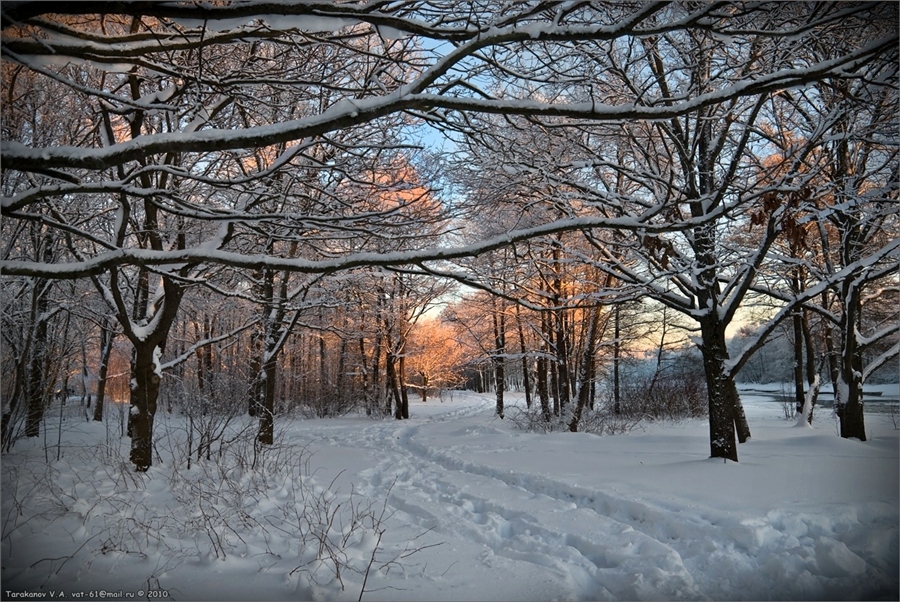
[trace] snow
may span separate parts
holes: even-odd
[[[218,32],[228,31],[238,29],[250,24],[253,20],[249,18],[213,19],[196,19],[179,17],[172,20],[186,28],[205,28],[211,31]]]
[[[375,27],[379,35],[386,41],[393,41],[403,39],[413,34],[409,33],[391,26],[382,24]]]
[[[337,17],[314,15],[287,15],[269,14],[265,16],[265,20],[270,27],[282,30],[295,28],[302,31],[317,33],[332,33],[357,24],[358,20]]]
[[[840,439],[828,411],[818,408],[812,428],[796,429],[771,394],[781,390],[776,385],[741,391],[754,438],[739,447],[740,463],[708,459],[708,425],[704,420],[646,423],[627,434],[601,437],[584,433],[528,434],[493,416],[494,395],[456,392],[425,403],[411,401],[410,421],[352,416],[322,420],[276,417],[283,435],[266,467],[237,466],[221,473],[215,460],[196,462],[190,471],[170,460],[185,418],[161,411],[157,414],[156,463],[144,477],[129,472],[126,437],[120,440],[115,409],[106,413],[113,425],[86,421],[76,410],[62,424],[62,461],[46,463],[43,437],[20,441],[3,460],[3,591],[65,592],[64,600],[95,590],[134,592],[165,590],[173,600],[357,599],[373,549],[377,559],[367,578],[363,600],[445,600],[898,599],[898,432],[887,414],[866,413],[869,442]],[[371,504],[377,515],[384,508],[381,541],[377,530],[296,520],[313,499]],[[297,543],[317,529],[328,530],[330,541],[345,537],[343,591],[327,561],[316,560]],[[296,451],[305,445],[311,470],[301,473]],[[53,482],[53,492],[38,496],[34,484]],[[507,407],[521,406],[520,396],[507,393]],[[898,397],[897,385],[883,389],[884,397]],[[184,496],[207,488],[204,496]]]

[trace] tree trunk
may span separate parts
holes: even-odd
[[[427,393],[429,385],[429,380],[427,374],[420,373],[422,380],[422,390],[421,394],[423,403],[427,402]]]
[[[30,350],[26,380],[26,412],[25,433],[26,437],[36,437],[40,435],[40,426],[43,419],[45,400],[45,393],[46,385],[44,377],[44,358],[46,354],[47,325],[45,320],[40,319],[36,324]]]
[[[5,410],[0,421],[0,448],[8,452],[14,440],[13,433],[17,421],[12,418],[17,415],[17,410],[21,407],[19,403],[20,396],[25,389],[24,381],[25,365],[25,358],[20,358],[16,363],[16,367],[13,390],[10,397],[8,405]]]
[[[341,336],[338,357],[337,373],[335,376],[333,388],[335,399],[340,405],[343,401],[346,387],[346,369],[348,340],[343,336]]]
[[[570,392],[569,385],[570,377],[568,363],[568,355],[566,329],[565,310],[559,310],[554,313],[556,320],[557,384],[559,388],[559,409],[561,413],[568,404],[570,400]]]
[[[408,392],[405,381],[405,359],[404,355],[400,355],[398,364],[397,377],[400,392],[401,406],[402,419],[409,419],[409,405]]]
[[[543,418],[545,422],[549,422],[551,418],[551,412],[548,388],[548,380],[547,376],[548,368],[548,362],[545,353],[545,349],[541,348],[539,356],[537,360],[536,371],[537,390]]]
[[[802,412],[805,399],[804,367],[803,356],[803,345],[802,320],[800,310],[796,310],[791,317],[792,324],[793,344],[793,370],[795,401],[796,413]]]
[[[840,420],[840,436],[843,438],[855,438],[861,441],[866,441],[863,405],[857,397],[856,401],[843,404],[838,411],[838,415]],[[844,381],[839,381],[839,387],[847,391],[848,398],[853,398],[850,392],[852,385]]]
[[[267,350],[263,368],[262,398],[258,408],[259,424],[257,438],[258,442],[265,445],[272,445],[274,442],[274,404],[277,374],[277,357],[275,353],[271,353]]]
[[[394,415],[395,419],[399,420],[403,419],[402,399],[399,382],[397,374],[397,359],[393,352],[389,350],[386,360],[386,378],[390,391],[388,398],[388,412],[390,409],[391,399],[393,399],[394,405]]]
[[[716,272],[718,262],[716,258],[715,229],[709,224],[694,229],[693,246],[699,271],[697,277],[698,286],[697,307],[706,310],[699,320],[701,331],[701,349],[708,394],[711,457],[728,459],[737,462],[737,448],[735,438],[737,433],[743,442],[750,438],[749,428],[733,378],[729,376],[725,368],[728,355],[725,339],[725,324],[719,315],[719,297],[720,293]],[[692,203],[692,215],[704,215],[703,203]],[[708,142],[707,137],[701,136],[701,146]],[[711,185],[701,183],[701,189],[706,190]],[[704,177],[711,178],[711,171]],[[705,155],[701,148],[701,157]]]
[[[813,413],[817,400],[820,384],[820,380],[816,363],[816,353],[812,334],[809,322],[809,312],[804,309],[802,323],[802,328],[804,339],[804,343],[806,350],[806,375],[808,387],[808,393],[809,407],[804,407],[804,413],[809,424],[812,424],[813,417]]]
[[[520,306],[516,304],[517,323],[520,347],[523,378],[523,384],[526,406],[529,410],[532,406],[532,392],[530,371],[523,326],[521,321]]]
[[[600,310],[598,306],[594,306],[591,310],[591,314],[581,365],[576,406],[568,426],[571,432],[577,432],[583,411],[589,400],[591,385],[591,377],[593,360],[596,349],[596,341],[600,315]]]
[[[319,388],[318,397],[324,403],[329,403],[328,398],[331,391],[327,369],[327,347],[324,333],[318,336],[319,377]],[[324,322],[324,317],[320,311],[320,320]]]
[[[501,419],[504,418],[504,402],[505,366],[502,358],[495,358],[494,362],[496,386],[496,413]]]
[[[365,350],[365,337],[359,337],[358,342],[360,360],[359,367],[362,381],[363,397],[366,414],[368,416],[372,416],[372,399],[368,374],[368,370],[366,366],[367,360]]]
[[[831,324],[828,320],[823,320],[823,338],[825,350],[825,354],[828,364],[828,375],[836,398],[838,387],[839,369],[838,358],[834,338],[834,330]],[[822,293],[822,307],[826,309],[830,309],[831,305],[829,301],[830,297],[827,291]]]
[[[101,346],[100,363],[98,371],[98,377],[97,394],[93,416],[93,420],[100,422],[103,420],[103,415],[105,400],[105,390],[107,381],[109,362],[113,346],[114,336],[113,331],[104,324],[101,328],[100,334]]]
[[[248,402],[248,415],[255,418],[259,413],[264,395],[264,383],[262,382],[263,370],[263,360],[262,362],[264,332],[254,329],[251,335],[250,351],[251,355],[250,362],[250,372],[252,379],[250,386],[250,394]]]
[[[386,396],[382,396],[383,389],[381,385],[380,361],[382,354],[382,335],[377,335],[373,345],[372,368],[371,367],[372,381],[373,408],[382,408],[382,402]],[[385,414],[390,415],[390,408],[388,407]]]
[[[738,442],[742,444],[751,438],[749,424],[733,377],[728,377],[727,384],[731,400],[735,426],[738,438]]]
[[[620,373],[621,338],[620,311],[620,306],[617,304],[614,309],[614,330],[613,353],[613,388],[614,414],[618,416],[621,412],[621,396]]]
[[[862,360],[857,338],[857,331],[859,327],[860,307],[859,291],[855,282],[845,281],[842,285],[842,298],[845,304],[841,332],[842,343],[840,350],[838,384],[836,391],[835,409],[840,421],[840,437],[845,438],[855,438],[861,441],[866,441],[862,396]]]
[[[25,381],[26,418],[25,427],[25,436],[30,437],[37,437],[40,433],[40,426],[43,418],[47,389],[50,384],[46,382],[47,372],[44,367],[47,356],[48,322],[47,313],[49,306],[49,295],[50,285],[48,281],[39,279],[34,282],[32,298],[32,324],[34,324],[28,354],[27,371]],[[52,258],[44,252],[45,260],[49,262]],[[49,241],[45,241],[46,248],[50,247]]]
[[[700,320],[702,340],[701,348],[708,393],[711,457],[738,461],[736,440],[734,402],[729,384],[733,384],[726,374],[724,365],[727,358],[724,335],[724,329],[718,320],[716,313],[712,312]]]
[[[137,472],[146,472],[152,464],[152,444],[153,426],[160,386],[160,376],[154,357],[157,346],[144,343],[135,345],[132,367],[131,405],[129,419],[129,430],[132,441],[131,446],[130,459]]]
[[[502,309],[497,307],[496,298],[492,296],[492,317],[495,348],[492,360],[496,385],[496,413],[501,419],[504,418],[505,363],[505,314]]]

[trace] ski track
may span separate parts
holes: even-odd
[[[816,518],[773,509],[764,519],[745,519],[711,508],[687,515],[677,504],[670,509],[545,477],[468,462],[453,455],[454,446],[443,450],[428,445],[427,430],[438,424],[492,411],[487,401],[414,423],[380,422],[364,428],[360,447],[375,449],[383,459],[374,467],[358,473],[364,482],[356,484],[357,490],[373,499],[388,496],[388,506],[425,530],[484,545],[480,560],[490,567],[493,556],[544,567],[568,591],[561,591],[559,599],[731,599],[754,593],[777,599],[777,591],[799,571],[819,572],[813,560],[795,552],[817,538]],[[767,594],[760,590],[760,556],[767,556],[766,570],[785,579]],[[841,549],[842,543],[819,536],[816,551],[825,546],[824,554]],[[342,444],[340,434],[322,434],[318,442]],[[491,429],[495,427],[469,425],[469,429]]]

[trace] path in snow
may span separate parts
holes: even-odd
[[[394,512],[392,523],[418,527],[444,543],[441,559],[447,571],[494,571],[498,593],[467,589],[463,583],[451,598],[560,599],[709,599],[851,595],[865,578],[866,561],[830,535],[836,523],[878,522],[882,508],[862,505],[858,508],[773,509],[762,517],[654,497],[648,501],[615,483],[577,483],[553,472],[553,462],[534,461],[534,450],[511,463],[520,434],[490,420],[492,401],[465,396],[463,406],[417,406],[418,416],[403,422],[377,422],[345,433],[339,426],[321,430],[316,447],[347,447],[347,437],[378,461],[352,478],[355,490],[374,499],[383,499],[389,492],[388,505]],[[700,470],[711,471],[715,460],[701,460]],[[889,539],[872,552],[877,555],[892,546]],[[575,466],[577,474],[590,474],[590,467]],[[572,455],[562,461],[579,462]]]
[[[840,439],[826,411],[819,412],[814,429],[785,420],[781,405],[763,390],[742,395],[755,438],[739,447],[740,464],[708,459],[708,427],[703,420],[648,423],[626,435],[599,437],[583,433],[529,434],[493,416],[493,398],[456,392],[452,401],[411,402],[411,420],[369,419],[358,415],[317,421],[281,416],[283,462],[307,462],[317,470],[303,491],[325,491],[333,502],[386,511],[384,538],[362,592],[366,600],[806,599],[899,599],[898,511],[900,460],[898,433],[888,415],[867,415],[868,443]],[[357,599],[375,538],[349,539],[344,580],[307,559],[310,526],[291,513],[305,508],[306,498],[297,498],[296,466],[281,466],[267,477],[253,472],[219,473],[215,462],[197,462],[190,472],[167,456],[144,477],[130,478],[126,440],[109,431],[114,424],[98,424],[74,414],[63,422],[62,460],[47,462],[47,440],[25,439],[4,460],[4,585],[48,593],[66,588],[67,599],[79,599],[81,590],[162,588],[178,600]],[[161,414],[159,452],[172,453],[185,426],[182,416]],[[209,488],[195,503],[185,498],[191,482]],[[334,533],[348,534],[346,506],[337,518]],[[315,453],[299,458],[294,444]]]

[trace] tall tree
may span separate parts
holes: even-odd
[[[866,319],[867,305],[875,307],[896,281],[900,244],[891,234],[898,226],[898,175],[900,171],[900,146],[893,117],[900,108],[896,82],[898,69],[895,59],[868,63],[857,78],[828,78],[804,91],[787,91],[775,98],[783,128],[789,128],[790,135],[772,139],[781,152],[802,140],[818,140],[818,144],[802,157],[802,168],[812,183],[802,203],[794,211],[790,253],[782,255],[775,269],[788,269],[795,275],[793,288],[764,289],[777,298],[792,305],[798,319],[798,335],[806,337],[802,316],[813,310],[829,324],[826,333],[841,436],[866,440],[861,388],[870,372],[900,353],[900,346],[888,344],[871,357],[868,367],[863,360],[865,348],[896,338],[900,324]],[[864,43],[865,31],[845,31],[836,44],[819,40],[805,50],[815,59],[837,56],[850,45]],[[876,31],[890,26],[885,22],[872,25]],[[834,341],[831,333],[836,333],[840,340]],[[806,373],[814,372],[807,364]]]

